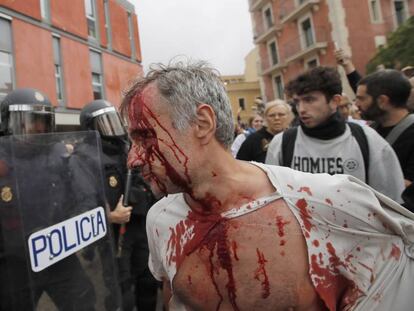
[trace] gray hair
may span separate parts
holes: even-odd
[[[219,76],[218,72],[207,63],[202,61],[185,63],[180,61],[175,63],[171,63],[167,65],[159,64],[155,64],[151,66],[149,71],[145,77],[138,79],[126,93],[121,107],[121,111],[124,115],[136,94],[138,94],[143,91],[145,87],[154,82],[155,82],[161,96],[165,99],[170,111],[173,122],[173,126],[181,132],[196,121],[196,110],[199,105],[206,104],[212,108],[215,114],[216,120],[216,130],[215,137],[225,148],[229,148],[233,142],[234,128],[231,105],[228,98],[224,85]]]
[[[293,114],[291,106],[283,100],[279,99],[274,100],[269,102],[265,105],[264,116],[266,116],[270,109],[277,106],[281,106],[285,108],[286,112],[288,115]]]

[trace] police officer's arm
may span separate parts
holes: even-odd
[[[123,200],[123,196],[121,196],[120,199],[117,204],[116,208],[112,211],[109,212],[109,217],[108,215],[109,220],[111,223],[122,224],[129,222],[131,214],[132,208],[131,206],[123,206],[122,202]]]

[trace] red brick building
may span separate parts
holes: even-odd
[[[78,124],[79,109],[91,100],[103,98],[119,106],[122,92],[127,86],[129,81],[142,73],[141,56],[138,27],[134,6],[125,0],[0,0],[0,100],[12,90],[21,87],[34,87],[45,93],[56,107],[56,120],[61,131]]]
[[[309,68],[319,65],[337,66],[334,56],[335,45],[343,49],[351,55],[357,70],[364,74],[366,64],[375,54],[378,48],[386,44],[386,37],[409,17],[414,14],[414,0],[266,0],[248,0],[253,24],[254,42],[258,46],[260,62],[259,69],[262,80],[262,96],[267,100],[272,100],[276,98],[283,98],[283,90],[286,83],[300,73]]]

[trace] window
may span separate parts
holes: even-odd
[[[284,97],[284,90],[282,78],[281,76],[275,76],[274,79],[275,94],[277,98],[283,99]]]
[[[101,57],[100,53],[94,51],[90,51],[90,61],[91,65],[92,79],[93,95],[95,100],[98,99],[102,99],[104,98],[103,89],[102,70]]]
[[[129,32],[129,36],[131,47],[131,58],[134,59],[135,57],[136,52],[135,49],[135,43],[134,32],[133,21],[131,13],[128,12],[128,22]]]
[[[13,66],[12,41],[11,30],[11,24],[8,20],[0,18],[0,99],[6,95],[13,90],[13,75],[14,71]]]
[[[49,23],[50,21],[50,0],[40,0],[40,4],[41,14],[42,20]]]
[[[265,26],[265,29],[268,29],[273,26],[273,16],[271,6],[267,6],[263,11],[263,14]]]
[[[318,61],[317,59],[313,59],[307,62],[307,69],[312,69],[318,66]]]
[[[54,36],[52,39],[53,41],[54,64],[55,68],[55,76],[56,92],[58,101],[61,106],[63,103],[63,83],[62,70],[61,55],[60,40],[59,38]]]
[[[246,109],[245,104],[245,99],[243,98],[239,98],[238,100],[240,109],[243,111]]]
[[[95,1],[93,0],[85,0],[85,8],[87,21],[88,31],[88,35],[89,37],[97,39],[96,14],[95,3]]]
[[[303,39],[303,43],[305,47],[308,47],[314,44],[314,41],[312,27],[310,18],[308,18],[301,22],[301,28]]]
[[[381,21],[380,4],[378,0],[369,0],[370,9],[371,17],[372,22],[379,22]]]
[[[394,1],[394,5],[395,15],[397,26],[399,26],[404,23],[404,20],[405,22],[407,15],[406,17],[405,2],[403,1]]]
[[[105,0],[104,3],[105,24],[106,33],[108,42],[108,48],[111,49],[112,47],[112,35],[111,30],[110,15],[109,4],[109,0]]]
[[[269,44],[269,52],[272,66],[278,64],[278,56],[276,42],[274,41]]]

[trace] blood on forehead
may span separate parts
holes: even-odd
[[[144,113],[144,109],[151,111],[148,107],[153,106],[153,102],[156,98],[156,91],[154,86],[147,86],[140,92],[135,95],[132,99],[129,104],[129,113],[128,115],[130,123],[130,129],[134,129],[138,127],[140,121],[145,118]]]
[[[150,170],[152,170],[152,164],[156,159],[165,167],[167,174],[175,184],[185,188],[191,183],[188,171],[188,162],[189,158],[177,144],[167,127],[163,125],[157,114],[157,110],[163,108],[155,104],[160,104],[161,98],[156,89],[155,85],[148,85],[145,89],[134,96],[129,104],[128,115],[130,123],[129,131],[133,142],[133,147],[129,154],[128,164],[130,167],[137,166],[137,163],[146,164],[150,166]],[[172,153],[175,159],[184,169],[184,177],[179,173],[169,161],[161,150],[167,150]],[[163,137],[157,137],[161,132]],[[160,144],[165,148],[161,149]]]

